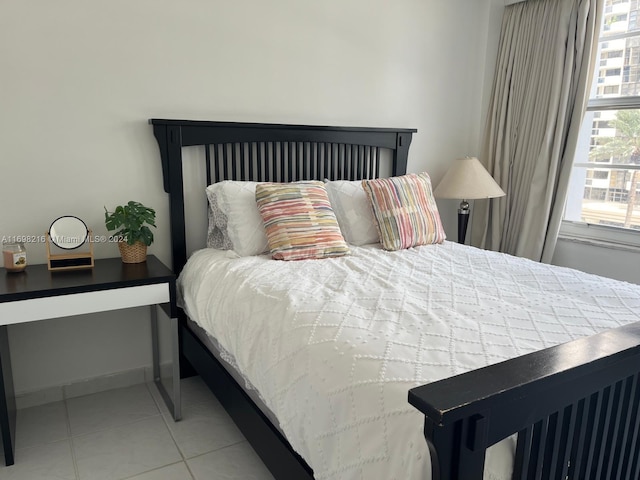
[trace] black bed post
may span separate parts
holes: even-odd
[[[485,459],[486,443],[486,426],[481,415],[475,417],[463,419],[447,425],[438,424],[429,417],[425,417],[424,430],[424,435],[428,445],[431,456],[432,470],[432,480],[481,480],[483,476]]]
[[[171,232],[172,242],[173,269],[175,274],[179,274],[186,263],[187,257],[185,225],[185,215],[183,191],[182,148],[181,135],[181,128],[172,126],[167,128],[168,138],[168,151],[171,161],[169,165],[170,203]]]
[[[396,176],[405,174],[407,170],[408,156],[409,149],[412,139],[412,132],[406,133],[397,133],[396,148],[393,152],[393,166],[392,175]]]
[[[172,268],[174,273],[178,275],[186,263],[186,241],[184,204],[183,195],[184,191],[182,165],[182,151],[181,128],[177,126],[154,124],[153,128],[160,150],[162,166],[164,189],[169,195],[170,225],[170,233],[172,241]],[[183,354],[181,346],[180,351],[180,377],[185,378],[196,374],[195,370]],[[182,329],[179,330],[180,344],[182,346]]]
[[[160,149],[163,173],[164,189],[169,195],[170,221],[170,230],[172,242],[172,267],[175,274],[179,274],[186,262],[186,243],[183,189],[182,154],[181,128],[177,126],[159,125],[153,125],[154,133]]]

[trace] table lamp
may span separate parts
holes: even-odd
[[[473,157],[457,158],[434,190],[434,196],[438,198],[453,199],[462,199],[458,212],[458,243],[463,244],[465,240],[470,208],[467,200],[500,197],[505,195],[505,193],[477,158]]]

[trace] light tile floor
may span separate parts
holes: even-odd
[[[0,480],[238,480],[274,480],[212,394],[197,376],[182,380],[182,420],[174,423],[154,384],[144,384],[113,390],[20,410],[17,416],[15,465],[8,467],[4,466],[4,459],[0,456]]]

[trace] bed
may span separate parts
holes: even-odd
[[[640,470],[638,451],[640,386],[639,381],[640,287],[449,243],[406,250],[403,255],[383,251],[374,245],[351,246],[351,256],[313,262],[300,272],[301,262],[277,262],[262,255],[242,257],[200,248],[188,258],[185,195],[228,180],[282,182],[317,179],[335,182],[404,175],[413,129],[352,128],[152,119],[151,124],[160,149],[165,189],[169,194],[173,269],[197,286],[214,284],[203,297],[186,295],[180,330],[182,364],[192,366],[212,389],[276,479],[365,478],[439,479],[512,478],[638,478]],[[388,374],[381,383],[395,385],[392,394],[363,379],[352,382],[339,358],[361,358]],[[184,185],[183,151],[198,148],[207,185]],[[231,294],[246,289],[260,293],[259,308],[242,299],[243,308],[235,309]],[[461,342],[432,348],[431,357],[409,360],[438,337]],[[381,288],[399,286],[399,298],[366,297],[379,282]],[[508,332],[510,324],[496,322],[494,312],[505,312],[518,321],[518,333]],[[460,315],[449,304],[460,304],[466,315],[452,336],[450,320]],[[369,321],[382,311],[394,313],[396,321],[384,324]],[[339,271],[360,270],[353,278],[326,271],[328,264],[340,265]],[[315,283],[314,296],[297,288],[306,280]],[[313,356],[300,346],[314,334]],[[280,322],[281,333],[269,333],[264,325]],[[225,281],[213,280],[202,272],[219,271]],[[358,343],[374,344],[374,352],[360,352]],[[232,345],[255,341],[244,353]],[[370,279],[378,271],[398,273],[392,276]],[[325,397],[343,399],[343,403],[321,403]],[[341,434],[349,429],[359,448]],[[527,306],[516,303],[515,297],[529,297]],[[453,299],[445,297],[452,288],[461,289]],[[318,383],[309,382],[310,372],[317,372]],[[334,289],[324,293],[317,289],[334,284]],[[388,335],[400,339],[389,348]],[[277,278],[276,286],[260,282]],[[425,297],[431,315],[424,316]],[[468,290],[469,279],[480,289]],[[420,437],[423,415],[425,443]],[[287,302],[305,307],[294,311]],[[361,265],[382,265],[382,271]],[[394,256],[400,264],[385,264]],[[345,330],[357,333],[340,337]]]

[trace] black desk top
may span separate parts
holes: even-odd
[[[28,265],[23,272],[7,272],[4,268],[0,268],[0,303],[69,294],[162,283],[175,284],[175,277],[171,270],[153,255],[148,255],[146,262],[135,264],[124,264],[120,258],[97,259],[93,268],[78,270],[56,271],[49,271],[46,264]]]

